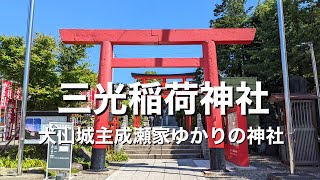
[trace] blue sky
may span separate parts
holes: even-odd
[[[218,0],[129,0],[51,0],[36,0],[35,13],[34,32],[39,32],[54,36],[59,40],[59,29],[63,28],[102,29],[100,28],[115,29],[164,29],[177,28],[181,29],[188,28],[208,28],[210,19],[213,19],[213,14],[214,4],[221,2]],[[27,20],[29,0],[1,0],[0,5],[0,34],[25,36],[27,27]],[[114,52],[117,57],[202,57],[201,47],[197,46],[167,46],[161,47],[147,46],[116,46]],[[132,83],[131,72],[142,73],[148,69],[113,69],[113,82]],[[99,60],[99,46],[96,46],[88,50],[88,61],[95,65],[91,68],[97,72]],[[160,73],[180,73],[191,72],[195,70],[191,68],[185,69],[178,69],[174,68],[168,69],[159,69],[149,69],[154,70]],[[248,5],[257,5],[257,0],[249,0]]]

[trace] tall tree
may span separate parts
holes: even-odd
[[[91,69],[90,71],[91,65],[91,64],[86,61],[87,55],[86,50],[91,47],[93,46],[83,45],[67,45],[61,42],[59,44],[59,52],[57,58],[58,60],[57,69],[60,74],[61,80],[63,82],[84,83],[88,83],[93,86],[97,83],[96,73],[94,73]]]
[[[53,37],[37,33],[33,41],[33,44],[31,52],[29,90],[30,98],[28,102],[28,110],[57,110],[57,107],[63,105],[62,96],[65,92],[61,91],[60,86],[61,82],[87,82],[95,85],[97,78],[95,73],[89,68],[90,64],[83,59],[87,57],[85,50],[88,47],[80,46],[66,46],[61,43],[58,45]],[[12,80],[22,84],[23,77],[25,50],[24,41],[23,37],[1,35],[0,38],[0,74],[6,79]],[[64,69],[64,64],[70,65]]]
[[[267,0],[260,2],[254,10],[245,8],[246,1],[227,0],[223,0],[221,4],[216,5],[214,12],[215,19],[211,21],[211,27],[215,28],[244,27],[255,27],[257,30],[255,39],[253,43],[245,46],[239,45],[222,46],[218,48],[219,71],[228,76],[255,76],[262,82],[263,88],[272,92],[282,92],[282,79],[278,23],[276,0]],[[320,49],[319,45],[320,23],[320,10],[319,1],[313,0],[304,0],[300,1],[294,0],[284,0],[284,11],[286,34],[289,71],[289,75],[299,75],[305,77],[313,85],[312,71],[309,52],[305,49],[296,46],[304,42],[312,41],[314,44],[317,62],[320,63]]]
[[[249,27],[251,26],[249,13],[252,11],[252,7],[245,9],[246,0],[223,0],[221,4],[216,4],[214,11],[214,19],[210,21],[210,28],[232,28]],[[244,62],[246,58],[243,50],[244,46],[240,45],[226,45],[217,47],[217,52],[219,63],[219,69],[221,73],[230,76],[244,76],[245,74],[244,66]]]
[[[0,36],[0,73],[2,74],[3,78],[17,80],[15,81],[22,82],[23,74],[24,60],[23,62],[25,50],[24,45],[24,41],[23,37],[9,36],[10,37],[6,36],[2,35],[4,36]]]
[[[261,80],[263,81],[264,88],[272,92],[282,92],[282,79],[281,64],[279,40],[279,36],[277,10],[276,2],[273,0],[266,0],[257,7],[251,19],[253,26],[257,28],[256,38],[252,47],[247,51],[250,56],[247,70],[249,75],[257,76]],[[298,47],[302,42],[306,42],[313,41],[318,62],[320,62],[319,43],[320,28],[316,28],[320,26],[320,9],[312,0],[298,1],[292,1],[286,0],[284,3],[284,12],[286,33],[287,51],[289,74],[303,76],[310,82],[313,84],[312,74],[312,70],[309,52]]]
[[[41,110],[47,108],[53,108],[49,107],[57,103],[54,99],[59,96],[59,91],[57,87],[59,82],[58,75],[54,72],[57,62],[55,58],[56,50],[57,50],[55,41],[52,37],[40,34],[36,34],[36,37],[34,38],[33,45],[31,52],[30,70],[29,85],[29,94],[31,97],[28,106],[32,109],[37,108],[35,109]],[[25,50],[24,41],[22,37],[18,37],[12,36],[8,37],[4,36],[0,36],[0,60],[0,72],[5,79],[13,80],[21,84],[22,84],[23,75],[24,69],[24,62]]]

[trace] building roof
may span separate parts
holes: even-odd
[[[314,100],[319,98],[315,95],[311,94],[302,94],[294,93],[290,93],[290,100]],[[276,94],[271,94],[271,95],[268,101],[272,103],[276,103],[284,101],[284,94],[282,93],[278,93]]]

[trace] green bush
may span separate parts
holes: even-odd
[[[18,160],[10,158],[9,156],[5,157],[0,157],[0,167],[10,168],[14,168],[17,167],[18,161]]]
[[[24,155],[23,165],[22,165],[24,169],[27,169],[33,167],[43,167],[45,170],[46,165],[47,147],[46,145],[26,145],[24,148],[23,157]],[[0,156],[0,167],[11,168],[17,168],[18,160],[17,156],[18,150],[18,148],[7,148]]]
[[[23,168],[26,169],[34,167],[42,167],[44,170],[46,167],[46,161],[38,159],[35,159],[25,158],[22,165]],[[8,157],[0,157],[0,167],[11,168],[17,168],[18,163],[18,159],[16,158],[10,158],[10,156],[6,156]]]
[[[113,151],[109,151],[107,154],[107,161],[112,162],[116,162],[127,161],[128,159],[128,157],[126,153],[122,150],[119,152]]]
[[[42,167],[44,170],[46,167],[46,161],[38,159],[35,159],[25,158],[23,162],[23,168],[39,167]]]
[[[44,159],[44,161],[47,157],[47,145],[25,145],[23,154],[24,158],[37,159]],[[8,155],[11,159],[15,159],[17,155],[18,151],[18,149],[17,147],[13,148],[11,147],[7,149],[1,154],[0,153],[0,157],[8,157]]]

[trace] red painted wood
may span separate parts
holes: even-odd
[[[249,158],[248,141],[246,137],[243,143],[238,145],[234,145],[228,142],[225,145],[225,159],[239,166],[248,167],[249,165]],[[237,127],[241,129],[245,132],[245,136],[247,137],[247,125],[246,116],[241,115],[241,107],[239,106],[235,106],[235,107],[229,110],[227,114],[231,113],[236,112],[237,122]],[[226,124],[226,128],[228,131],[228,122],[229,120],[227,115],[226,118],[227,121]],[[241,134],[238,138],[239,141],[242,137]],[[226,136],[228,137],[228,132],[226,132]]]
[[[164,87],[165,87],[166,81],[167,79],[166,78],[162,78],[161,86]]]
[[[213,86],[219,86],[220,82],[219,80],[218,67],[216,50],[216,46],[215,42],[211,41],[203,43],[204,69],[204,77],[205,81],[210,81],[212,87]],[[223,128],[222,119],[222,117],[220,113],[220,108],[214,108],[212,104],[211,112],[211,116],[206,116],[207,130],[209,138],[208,139],[208,144],[209,148],[224,148],[224,143],[219,144],[217,145],[213,142],[219,139],[220,139],[221,135],[222,134],[218,133],[215,139],[211,138],[212,136],[212,127],[221,128]]]
[[[253,41],[256,29],[252,28],[216,28],[214,29],[179,29],[141,30],[95,30],[73,29],[60,29],[60,35],[63,42],[69,44],[102,44],[99,71],[99,81],[105,87],[107,82],[112,80],[112,68],[139,67],[204,67],[204,72],[205,80],[210,81],[212,86],[216,86],[219,85],[219,81],[216,50],[216,44],[248,44]],[[178,58],[154,58],[130,59],[120,58],[122,59],[113,58],[112,45],[153,45],[177,45],[202,44],[203,48],[203,58],[183,58],[184,61]],[[224,144],[214,145],[212,137],[212,127],[222,128],[222,119],[219,108],[214,109],[212,106],[211,115],[206,117],[207,130],[209,138],[208,148],[224,148]],[[95,129],[99,129],[103,126],[108,128],[108,123],[109,109],[104,114],[95,118]],[[134,121],[135,127],[140,127],[140,117],[136,116]],[[106,148],[106,145],[94,145],[93,148]],[[98,101],[97,108],[100,105]],[[216,139],[220,139],[218,135]],[[155,79],[153,76],[151,79]]]
[[[140,126],[140,116],[134,116],[134,127],[139,128]]]
[[[145,45],[152,44],[167,45],[174,44],[178,45],[195,44],[201,44],[206,41],[214,41],[218,44],[248,44],[253,41],[256,30],[253,28],[216,28],[212,29],[175,29],[145,30],[120,30],[98,29],[87,30],[87,29],[60,29],[60,35],[63,42],[69,44],[99,44],[105,41],[109,41],[116,45]]]
[[[182,81],[182,83],[185,83],[187,78],[183,78]]]
[[[192,116],[186,116],[186,128],[189,133],[191,133],[192,129]]]
[[[112,62],[112,67],[115,68],[151,68],[155,67],[168,68],[184,68],[197,67],[201,67],[202,65],[202,58],[114,58]]]
[[[100,59],[99,72],[98,77],[98,81],[104,88],[107,92],[107,84],[108,82],[112,82],[112,72],[111,63],[113,55],[113,51],[111,42],[103,42],[101,45]],[[107,108],[107,110],[103,114],[99,116],[95,116],[94,126],[94,130],[100,130],[102,126],[108,128],[109,126],[108,122],[109,116],[109,108]],[[105,149],[107,145],[95,144],[94,143],[93,148],[96,148]],[[95,132],[94,137],[94,141],[97,142],[102,140],[97,138],[97,134]],[[96,101],[96,108],[99,108],[101,104],[101,100]]]
[[[181,74],[180,76],[179,74],[172,76],[173,75],[168,76],[170,75],[150,75],[150,76],[147,74],[143,74],[145,75],[133,75],[133,78],[136,79],[148,79],[146,80],[155,79],[176,79],[191,78],[195,78],[195,75],[185,75]]]

